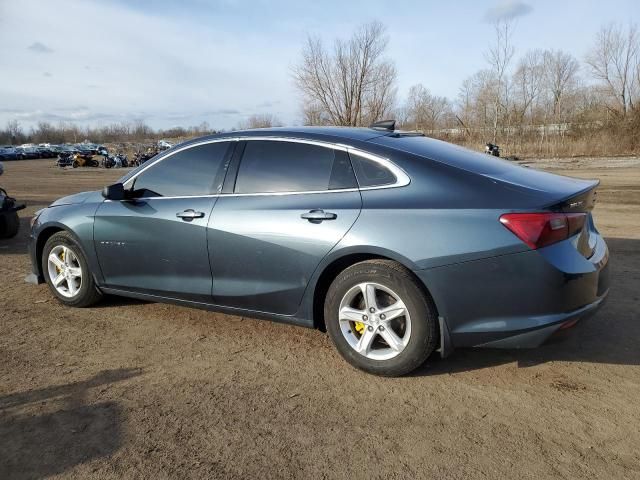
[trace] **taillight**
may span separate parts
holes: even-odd
[[[500,216],[500,222],[531,248],[536,249],[564,240],[576,234],[583,228],[586,218],[587,213],[511,213]]]

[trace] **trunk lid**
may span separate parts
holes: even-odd
[[[597,187],[600,181],[593,181],[591,185],[585,189],[547,207],[552,210],[564,213],[585,213],[587,217],[582,230],[572,240],[576,249],[586,258],[590,258],[593,254],[595,250],[598,236],[598,232],[595,226],[593,219],[592,212],[597,201]]]

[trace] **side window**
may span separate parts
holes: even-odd
[[[199,196],[217,193],[221,167],[231,142],[214,142],[185,149],[162,160],[136,177],[133,186],[135,190],[141,192],[140,196],[146,197],[165,196]]]
[[[395,183],[397,180],[395,175],[385,167],[379,163],[359,155],[351,153],[350,156],[356,175],[360,187],[368,187],[389,185]]]
[[[302,143],[279,141],[265,141],[257,140],[247,142],[240,164],[234,192],[239,193],[300,192],[309,191],[323,191],[332,188],[346,188],[338,185],[343,185],[348,181],[344,177],[348,176],[348,163],[344,163],[345,157],[336,154],[342,153],[329,148]],[[341,163],[333,161],[341,158]],[[335,164],[338,169],[334,171]]]
[[[330,181],[329,188],[330,190],[354,188],[358,187],[354,171],[348,154],[344,151],[336,150]]]

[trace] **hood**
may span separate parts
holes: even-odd
[[[91,191],[89,192],[83,192],[63,197],[53,202],[50,207],[66,205],[81,204],[87,201],[102,201],[103,199],[100,191]]]

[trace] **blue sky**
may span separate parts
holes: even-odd
[[[26,128],[38,121],[70,121],[94,125],[141,118],[154,127],[186,126],[208,121],[213,128],[230,128],[253,113],[274,113],[286,124],[300,123],[300,101],[291,78],[291,68],[298,62],[302,45],[307,35],[318,35],[330,42],[337,37],[347,37],[359,24],[377,19],[386,25],[389,36],[388,56],[395,61],[398,72],[398,93],[401,100],[411,85],[421,82],[435,94],[455,97],[462,80],[485,66],[483,53],[493,38],[489,20],[501,15],[514,16],[516,56],[531,48],[562,48],[582,60],[600,26],[610,22],[628,23],[640,21],[640,0],[596,1],[592,0],[404,1],[289,1],[189,0],[177,1],[111,0],[0,0],[0,125],[17,118]]]

